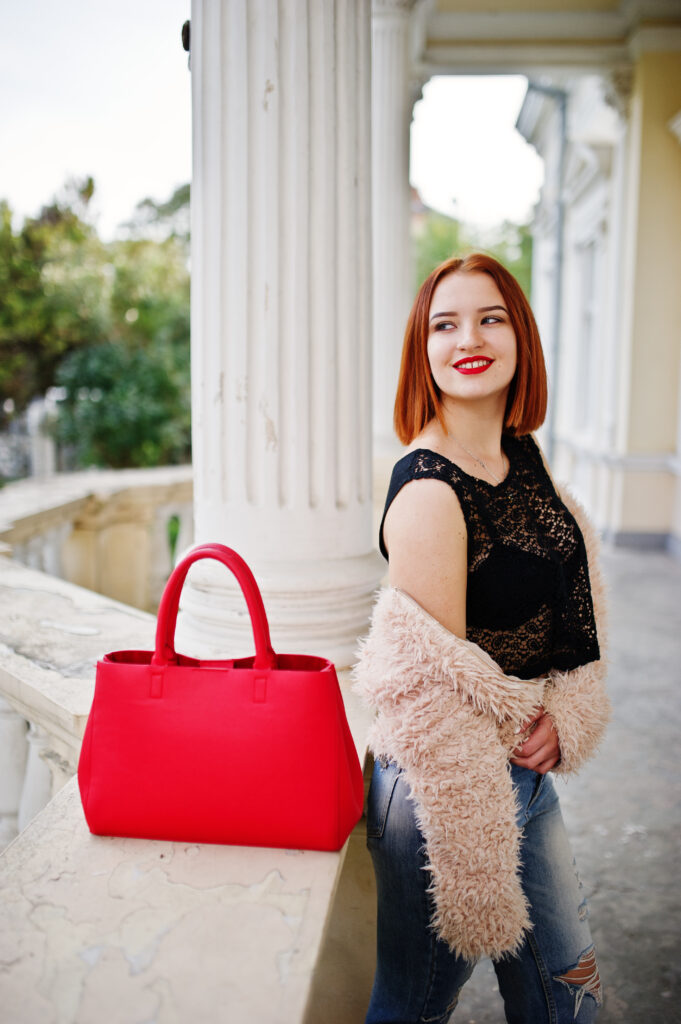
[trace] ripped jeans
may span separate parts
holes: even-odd
[[[576,872],[552,779],[518,766],[511,766],[517,806],[517,822],[522,831],[522,884],[530,904],[533,926],[517,955],[494,962],[508,1024],[592,1024],[601,1002],[601,987],[587,917],[587,907]],[[378,904],[377,967],[366,1024],[446,1024],[475,965],[455,955],[429,928],[432,906],[423,837],[416,826],[408,787],[400,770],[393,762],[384,767],[376,762],[369,795],[366,835],[376,875]]]

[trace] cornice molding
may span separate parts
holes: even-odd
[[[463,38],[475,39],[481,42],[505,39],[509,42],[520,41],[558,39],[573,41],[594,40],[623,41],[630,26],[620,12],[584,11],[535,11],[518,10],[505,12],[435,12],[429,20],[429,38],[438,42],[456,41]]]
[[[414,21],[418,18],[420,27],[413,56],[414,62],[428,68],[431,73],[509,73],[561,67],[588,71],[627,68],[640,53],[648,51],[681,49],[681,6],[678,0],[624,0],[615,10],[605,11],[586,10],[577,12],[566,10],[531,12],[519,9],[501,12],[479,11],[438,11],[434,0],[421,0],[415,9]]]
[[[500,12],[480,11],[438,11],[432,3],[428,23],[428,36],[431,41],[438,44],[458,41],[464,38],[482,43],[488,41],[527,42],[531,40],[576,42],[605,41],[623,43],[633,31],[660,31],[667,32],[677,26],[681,27],[681,9],[678,0],[624,0],[615,10],[570,10],[526,11],[518,4],[518,9]]]
[[[668,52],[681,50],[681,24],[667,26],[657,25],[643,25],[632,32],[629,42],[629,49],[634,59],[647,52]]]
[[[429,75],[456,73],[527,74],[529,70],[534,75],[543,73],[550,75],[558,69],[569,71],[596,73],[605,69],[627,68],[631,63],[631,53],[625,43],[587,45],[579,43],[567,43],[554,40],[512,44],[507,40],[500,39],[493,43],[480,44],[477,40],[463,39],[456,43],[429,45],[420,64],[428,69]]]

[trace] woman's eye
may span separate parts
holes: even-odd
[[[483,324],[488,323],[499,323],[503,322],[502,318],[494,315],[490,315],[483,318],[482,322]]]
[[[453,323],[449,321],[441,321],[436,323],[434,329],[436,331],[441,331],[450,329],[454,327]]]

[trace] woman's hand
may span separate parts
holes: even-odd
[[[531,769],[540,774],[545,774],[560,761],[560,749],[558,735],[551,718],[541,707],[534,716],[522,725],[520,731],[525,732],[531,728],[531,734],[514,750],[514,756],[510,759],[512,764]]]

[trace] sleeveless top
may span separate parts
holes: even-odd
[[[402,487],[409,481],[428,478],[443,480],[455,491],[463,512],[467,530],[466,639],[480,645],[506,673],[527,679],[548,673],[549,669],[569,670],[600,658],[584,540],[576,521],[556,493],[534,439],[529,435],[519,437],[503,434],[502,443],[510,467],[506,478],[497,486],[470,475],[443,456],[422,448],[407,454],[394,466],[380,529],[380,550],[388,558],[382,534],[387,510]]]

